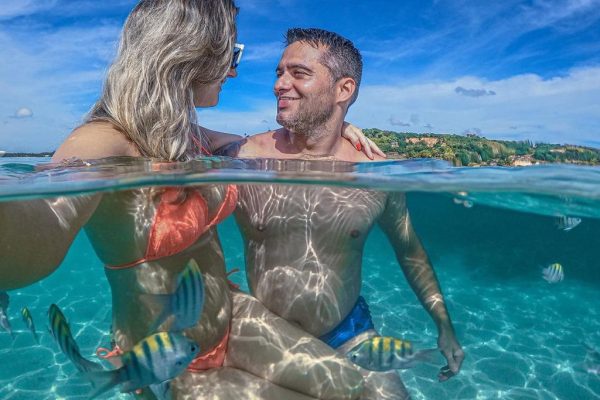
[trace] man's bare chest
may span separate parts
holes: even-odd
[[[386,193],[358,189],[292,185],[245,185],[239,187],[239,193],[237,217],[238,222],[247,235],[254,236],[264,236],[292,234],[307,234],[315,231],[348,234],[356,236],[368,231],[384,210],[387,197]]]

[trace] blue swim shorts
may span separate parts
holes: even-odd
[[[373,330],[374,326],[371,317],[368,306],[365,300],[362,296],[359,296],[356,304],[347,316],[342,320],[338,326],[328,333],[319,338],[333,348],[337,348],[349,340],[368,330]]]

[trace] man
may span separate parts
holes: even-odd
[[[368,234],[377,221],[392,244],[407,280],[421,302],[435,322],[439,332],[438,345],[449,365],[440,372],[439,381],[447,379],[459,371],[464,355],[455,335],[436,277],[426,254],[410,222],[404,194],[383,193],[351,188],[280,185],[240,185],[236,218],[245,242],[246,266],[250,290],[267,308],[344,353],[364,340],[376,335],[365,300],[360,296],[361,282],[362,251]],[[242,158],[260,158],[330,160],[361,162],[370,160],[339,136],[346,113],[357,97],[362,73],[361,55],[351,42],[334,33],[316,29],[290,29],[287,34],[287,46],[276,70],[277,78],[274,89],[277,100],[277,121],[284,128],[249,137],[242,142],[228,147],[225,154]],[[364,398],[409,398],[397,372],[363,372],[366,378]]]

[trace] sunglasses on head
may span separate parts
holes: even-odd
[[[233,57],[231,64],[231,69],[236,69],[240,63],[244,47],[244,44],[240,44],[236,43],[234,46]]]

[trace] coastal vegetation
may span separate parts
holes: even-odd
[[[445,134],[398,132],[370,128],[363,130],[366,136],[373,140],[387,155],[391,159],[434,158],[446,160],[458,166],[523,166],[544,163],[565,163],[589,165],[600,165],[600,149],[571,145],[562,145],[542,143],[534,143],[528,140],[517,141],[492,140],[473,134],[461,135]],[[3,157],[51,157],[54,152],[32,153],[7,153]]]
[[[449,134],[422,134],[388,131],[372,128],[363,130],[368,138],[372,139],[391,159],[430,158],[436,158],[449,161],[458,166],[478,166],[482,165],[521,166],[545,163],[566,163],[590,165],[600,165],[600,149],[571,145],[561,145],[542,143],[534,143],[530,141],[514,141],[492,140],[473,134],[469,134],[465,136]]]

